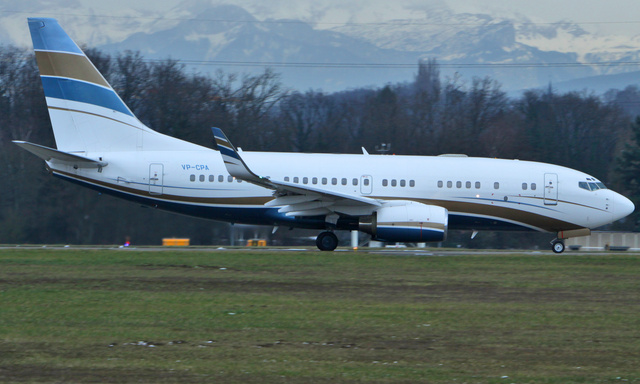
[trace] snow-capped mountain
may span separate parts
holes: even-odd
[[[114,54],[126,50],[138,50],[149,59],[180,59],[202,73],[222,69],[237,72],[261,72],[267,65],[282,74],[283,83],[288,87],[304,91],[310,88],[331,91],[412,80],[419,59],[437,58],[444,76],[452,76],[458,71],[466,81],[475,76],[490,76],[501,83],[508,91],[570,81],[579,88],[579,78],[610,74],[619,74],[640,70],[640,37],[602,36],[595,35],[568,21],[555,24],[534,24],[524,16],[500,17],[485,14],[455,13],[438,0],[403,12],[394,8],[393,13],[407,18],[378,22],[373,7],[367,8],[358,1],[336,13],[336,8],[318,3],[303,10],[289,10],[278,0],[268,8],[263,3],[251,0],[235,1],[235,5],[220,5],[223,0],[187,0],[169,11],[150,12],[128,8],[113,16],[106,17],[79,0],[64,0],[53,2],[42,0],[24,0],[11,7],[13,13],[0,13],[0,42],[29,46],[24,13],[36,8],[50,16],[61,15],[60,22],[81,44],[98,47]],[[300,17],[294,19],[281,18],[294,13]],[[0,11],[8,5],[0,5]]]
[[[392,68],[370,68],[332,67],[337,63],[362,63],[389,64],[418,63],[415,54],[383,49],[361,40],[338,32],[314,29],[308,24],[293,20],[284,20],[261,22],[241,7],[224,5],[207,9],[188,20],[181,21],[171,28],[153,33],[138,32],[118,43],[99,46],[108,52],[120,52],[126,50],[140,50],[145,57],[158,59],[173,58],[195,65],[197,70],[203,72],[221,69],[239,72],[259,72],[270,66],[282,74],[285,85],[300,90],[312,88],[333,91],[351,87],[372,85],[393,81],[401,81],[410,78],[413,68],[406,68],[400,77]]]
[[[443,66],[455,68],[455,64],[470,64],[463,73],[484,73],[470,68],[474,63],[491,69],[484,72],[499,80],[509,89],[531,87],[541,83],[564,81],[589,76],[623,73],[640,69],[640,35],[633,38],[622,36],[598,36],[590,33],[570,21],[564,21],[552,24],[536,24],[522,16],[515,18],[494,17],[482,14],[456,14],[445,8],[431,9],[427,20],[420,22],[413,20],[397,20],[385,23],[366,25],[346,25],[334,29],[352,37],[356,37],[382,48],[404,51],[418,52],[423,57],[435,57]],[[491,64],[496,64],[492,69]]]

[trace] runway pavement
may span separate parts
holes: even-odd
[[[170,246],[132,246],[126,247],[122,246],[94,245],[28,245],[0,245],[0,250],[21,249],[76,250],[110,250],[127,252],[128,251],[143,251],[192,252],[226,252],[230,251],[237,252],[320,252],[314,247],[240,247],[218,246],[188,246],[184,247]],[[443,256],[482,255],[509,254],[539,255],[546,254],[553,254],[552,250],[520,250],[516,249],[502,250],[489,249],[481,250],[474,249],[438,248],[434,247],[424,248],[375,248],[361,247],[356,250],[346,247],[335,249],[334,254],[350,252],[396,256],[414,257]],[[581,255],[593,253],[620,253],[622,252],[608,252],[595,250],[583,251],[573,251],[567,250],[564,255]],[[637,253],[637,251],[630,250],[621,253]]]

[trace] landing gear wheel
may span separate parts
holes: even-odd
[[[553,252],[559,254],[564,252],[565,248],[565,246],[564,241],[556,239],[557,240],[552,241],[552,248]]]
[[[332,232],[327,231],[319,234],[316,240],[316,244],[319,250],[324,251],[332,251],[336,249],[338,245],[338,239],[336,235]]]

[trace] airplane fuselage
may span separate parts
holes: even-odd
[[[409,200],[448,209],[450,229],[534,230],[552,232],[598,227],[616,219],[616,200],[625,205],[619,194],[608,189],[588,190],[580,187],[580,183],[597,183],[590,175],[564,167],[528,161],[444,156],[402,156],[242,152],[242,156],[252,169],[268,178],[345,194],[383,200]],[[326,228],[325,218],[311,216],[304,219],[288,216],[264,204],[273,199],[273,191],[232,177],[227,171],[219,152],[201,147],[201,149],[180,152],[142,151],[105,153],[99,156],[109,160],[109,165],[98,170],[48,162],[55,175],[143,204],[170,211],[216,220],[250,224],[303,226],[309,228]],[[337,229],[354,229],[354,221],[341,220]],[[627,206],[618,206],[619,211],[627,213]],[[359,215],[371,212],[354,212]]]

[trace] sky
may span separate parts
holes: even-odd
[[[246,7],[255,12],[258,18],[287,18],[307,20],[320,17],[327,23],[387,21],[387,20],[413,18],[424,20],[426,16],[425,9],[445,5],[457,12],[486,13],[496,16],[506,16],[521,15],[541,23],[550,23],[566,20],[581,23],[582,27],[590,31],[601,31],[629,35],[640,35],[640,0],[445,0],[269,0],[208,0],[214,3],[229,3]],[[55,4],[66,6],[78,12],[87,9],[92,9],[95,14],[121,14],[132,8],[162,13],[189,6],[204,0],[24,0],[0,0],[0,14],[4,11],[18,10],[28,12],[50,7]]]
[[[533,22],[551,23],[563,20],[569,20],[580,24],[584,29],[606,33],[617,33],[631,36],[640,35],[640,1],[635,0],[501,0],[457,0],[446,2],[453,10],[463,12],[521,14],[531,18]]]
[[[268,2],[253,0],[235,0],[229,1],[211,0],[216,3],[228,3],[247,6],[258,12],[258,18],[297,18],[304,19],[322,12],[324,23],[338,23],[351,21],[364,22],[411,18],[424,19],[425,15],[424,8],[445,4],[455,12],[485,13],[501,16],[521,15],[541,23],[551,23],[563,20],[569,20],[578,23],[584,28],[591,31],[629,35],[640,35],[640,1],[636,0],[460,0],[325,0],[272,0]],[[113,12],[129,7],[166,12],[185,3],[189,4],[199,0],[136,0],[134,4],[129,0],[77,0],[96,11]],[[16,0],[0,0],[0,2]]]
[[[30,42],[26,28],[25,18],[31,16],[56,17],[66,25],[67,30],[86,37],[85,43],[98,45],[123,40],[132,33],[145,30],[142,26],[157,18],[167,18],[155,23],[156,28],[167,28],[181,17],[194,17],[185,10],[194,7],[202,8],[202,3],[219,4],[231,4],[242,6],[260,20],[271,19],[293,19],[316,23],[315,28],[328,29],[348,23],[369,23],[408,19],[428,23],[430,10],[446,7],[457,13],[479,13],[493,16],[526,18],[535,23],[552,23],[570,20],[589,32],[601,35],[618,35],[617,41],[623,41],[634,36],[640,36],[640,0],[418,0],[217,0],[19,0],[0,0],[0,44],[10,43],[28,47]],[[147,20],[140,19],[139,30],[130,30],[114,23],[102,23],[99,30],[89,23],[77,23],[90,14],[102,17],[134,16],[139,18],[140,13],[150,15]],[[72,14],[81,16],[72,19]]]

